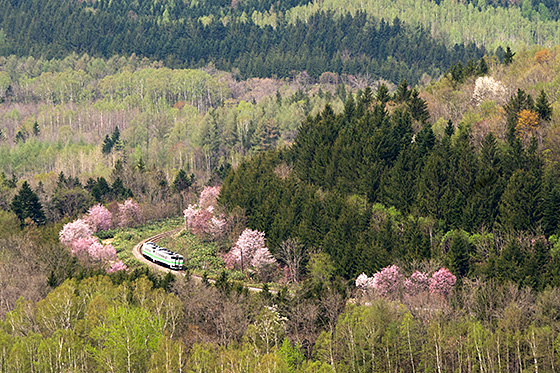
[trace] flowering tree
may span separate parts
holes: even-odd
[[[389,296],[395,294],[403,284],[407,294],[411,295],[415,295],[428,292],[433,295],[437,294],[445,296],[449,294],[456,282],[456,277],[446,268],[442,268],[433,274],[431,279],[427,273],[416,271],[409,277],[402,282],[403,277],[398,266],[392,265],[381,270],[369,278],[364,272],[356,279],[356,287],[364,291],[374,289],[377,294],[381,296]]]
[[[135,223],[139,220],[141,210],[139,204],[131,199],[127,199],[123,204],[118,204],[118,226],[122,227],[126,227],[130,226]]]
[[[89,251],[90,256],[96,260],[104,262],[106,261],[118,259],[117,255],[116,250],[112,244],[109,244],[104,246],[100,244],[90,248],[90,253]]]
[[[206,208],[210,206],[215,206],[220,192],[220,187],[218,186],[210,187],[206,186],[202,191],[199,197],[199,206],[202,208]]]
[[[72,254],[79,256],[87,260],[91,260],[97,263],[102,263],[111,260],[117,259],[116,250],[113,245],[109,244],[104,246],[94,237],[90,236],[85,238],[79,238],[72,242],[70,246]]]
[[[70,246],[72,242],[80,238],[85,238],[91,236],[93,232],[92,228],[85,219],[79,219],[72,222],[68,223],[64,225],[63,229],[59,233],[59,239],[63,245]]]
[[[270,278],[273,272],[276,267],[276,259],[272,256],[267,247],[259,247],[255,252],[251,260],[251,265],[254,267],[261,278],[262,281],[267,282]]]
[[[264,232],[256,231],[258,230],[245,229],[239,237],[234,247],[230,251],[230,252],[226,259],[235,265],[240,266],[242,270],[244,266],[251,263],[254,255],[259,249],[266,248],[265,241]]]
[[[208,230],[211,235],[215,238],[219,238],[223,236],[225,231],[226,231],[227,222],[225,219],[215,218],[217,217],[212,217],[209,223]]]
[[[118,271],[127,270],[127,266],[120,260],[116,262],[115,262],[106,270],[108,274],[109,273],[113,273]]]
[[[127,269],[123,264],[115,263],[118,259],[115,247],[111,244],[105,245],[101,244],[97,238],[93,236],[94,231],[110,229],[111,219],[112,213],[103,206],[99,204],[90,209],[84,218],[78,219],[65,225],[59,233],[59,238],[62,244],[70,248],[71,253],[87,263],[99,266],[105,266],[109,263],[113,262],[109,269],[113,272],[118,270]],[[125,219],[119,221],[120,226],[123,221],[127,222],[135,219],[140,210],[138,205],[130,199],[123,204],[119,204],[119,219]]]
[[[401,285],[403,276],[400,272],[400,268],[395,265],[391,265],[391,266],[384,268],[378,272],[373,275],[372,285],[374,289],[378,294],[382,296],[386,296],[391,294],[397,291]]]
[[[187,208],[183,211],[185,220],[185,224],[187,231],[188,229],[189,231],[193,224],[193,222],[199,209],[197,204],[189,204]]]
[[[444,296],[448,295],[451,291],[456,282],[456,277],[446,268],[442,268],[435,272],[432,276],[429,287],[431,294],[439,294]]]
[[[373,288],[373,277],[368,277],[365,273],[361,273],[356,280],[356,287],[362,290],[369,290]]]
[[[200,195],[198,204],[191,204],[184,210],[185,226],[187,230],[194,234],[210,235],[214,238],[219,238],[223,236],[227,223],[223,216],[219,217],[215,216],[215,207],[219,193],[221,187],[215,186],[217,187],[205,187]]]
[[[79,256],[89,255],[92,246],[96,245],[100,245],[97,239],[91,236],[86,237],[81,237],[74,240],[70,244],[71,254]]]
[[[190,229],[193,234],[209,234],[209,226],[210,222],[213,217],[213,210],[211,206],[205,209],[199,209],[192,220],[192,223]]]
[[[94,232],[100,231],[104,231],[110,229],[111,225],[112,217],[112,213],[105,207],[101,203],[90,208],[85,219],[89,223],[92,228]]]
[[[206,208],[201,208],[196,205],[190,205],[184,210],[185,224],[187,230],[194,234],[211,234],[215,230],[220,228],[221,220],[215,218],[213,214],[214,210],[213,205]]]
[[[503,104],[505,102],[507,90],[501,82],[497,81],[491,76],[483,76],[485,77],[480,77],[476,80],[472,98],[477,105],[479,105],[483,102],[489,100],[494,101],[499,104]]]
[[[411,276],[404,281],[405,291],[410,295],[415,295],[429,290],[430,280],[428,274],[419,271],[415,271]]]

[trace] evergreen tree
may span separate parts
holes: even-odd
[[[34,136],[38,136],[40,132],[39,126],[37,121],[36,120],[33,126],[33,132]]]
[[[535,227],[540,217],[540,197],[541,181],[537,170],[531,170],[529,171],[520,169],[513,173],[501,198],[499,209],[499,219],[505,229],[514,230],[524,230],[531,229]]]
[[[347,94],[345,87],[346,86],[342,83],[338,85],[337,85],[335,93],[340,99],[343,102],[345,102],[347,97],[346,98]]]
[[[424,124],[423,128],[417,133],[415,137],[415,141],[418,147],[420,157],[424,157],[425,155],[429,154],[436,143],[436,138],[431,125],[427,124]]]
[[[114,181],[111,187],[111,192],[113,196],[114,199],[124,199],[131,198],[132,196],[132,192],[131,190],[126,188],[123,183],[120,177],[117,177]]]
[[[108,184],[105,178],[103,177],[99,177],[93,186],[91,190],[91,193],[97,202],[102,202],[110,195],[111,191],[111,189]]]
[[[412,92],[407,104],[411,113],[412,117],[416,120],[422,123],[426,123],[429,119],[430,115],[428,110],[428,106],[426,101],[420,97],[418,92],[415,88]]]
[[[460,277],[468,275],[470,268],[470,259],[472,248],[466,236],[466,232],[457,230],[453,232],[448,258],[450,262],[450,269]]]
[[[480,76],[485,76],[487,73],[488,75],[489,70],[488,66],[484,58],[481,58],[479,61],[477,69],[477,74]]]
[[[381,84],[378,89],[376,95],[376,99],[379,103],[384,105],[385,104],[389,101],[390,97],[388,88],[385,84]]]
[[[118,127],[119,126],[116,126],[114,131],[111,137],[111,140],[112,144],[116,144],[120,139],[120,131]]]
[[[554,185],[549,181],[548,190],[545,194],[543,202],[543,208],[542,227],[547,238],[557,233],[560,222],[560,190],[558,185]]]
[[[350,122],[355,115],[356,111],[356,107],[353,96],[351,93],[350,95],[348,95],[344,105],[344,117],[346,118],[347,122]]]
[[[525,109],[531,110],[530,104],[531,106],[532,100],[528,100],[528,96],[524,90],[518,89],[515,95],[511,97],[507,104],[506,104],[504,108],[506,113],[506,118],[508,131],[507,136],[509,144],[512,144],[515,139],[516,127],[518,120],[518,113]]]
[[[441,146],[437,146],[427,159],[421,174],[418,179],[418,193],[417,202],[420,212],[437,219],[447,219],[451,202],[454,197],[452,194],[450,186],[450,175],[451,169],[449,159],[449,154],[446,154]]]
[[[450,73],[451,79],[455,84],[456,86],[456,83],[461,83],[464,81],[465,75],[465,69],[462,63],[458,62],[458,63],[453,65],[450,70]]]
[[[479,163],[479,167],[471,193],[468,197],[465,210],[463,212],[463,227],[466,229],[483,226],[492,227],[496,218],[498,210],[498,205],[504,186],[504,182],[500,174],[500,167],[501,161],[498,152],[497,140],[493,134],[489,133],[484,139],[480,153]]]
[[[14,140],[16,143],[25,142],[26,138],[26,134],[25,131],[19,130],[16,134]]]
[[[503,62],[506,66],[511,64],[513,61],[513,57],[517,54],[512,52],[510,47],[508,45],[504,53],[503,58]]]
[[[449,138],[451,138],[453,135],[455,131],[455,127],[452,122],[451,120],[448,120],[446,127],[444,131],[445,136],[446,136]]]
[[[541,90],[536,102],[536,110],[538,114],[540,119],[547,121],[551,120],[552,114],[552,108],[549,102],[546,94],[544,90]]]
[[[108,134],[107,134],[104,141],[102,145],[102,153],[105,154],[109,154],[111,151],[113,147],[113,142]]]
[[[478,70],[478,66],[477,65],[472,58],[468,60],[466,65],[464,66],[463,73],[463,79],[467,77],[473,76],[473,75],[477,74]]]
[[[542,291],[547,283],[549,282],[549,264],[551,260],[550,251],[545,241],[541,238],[534,241],[533,247],[530,253],[526,256],[525,263],[525,274],[524,285],[529,286],[536,291]]]
[[[176,192],[180,192],[188,188],[192,185],[193,181],[193,178],[188,176],[186,172],[182,169],[180,169],[175,178],[173,182],[173,188]]]
[[[397,88],[397,89],[394,95],[394,100],[399,103],[401,103],[406,102],[409,98],[411,94],[411,92],[408,88],[408,83],[405,78],[401,83]]]
[[[18,217],[22,227],[27,217],[34,221],[37,225],[41,225],[45,224],[45,217],[42,206],[37,195],[30,187],[26,180],[24,183],[16,196],[12,200],[10,207]]]

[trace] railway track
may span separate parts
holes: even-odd
[[[166,238],[178,233],[183,230],[183,228],[179,228],[174,230],[160,233],[156,235],[143,240],[136,245],[133,249],[133,254],[136,259],[142,262],[152,268],[159,271],[165,272],[169,272],[175,275],[180,276],[185,276],[184,272],[174,270],[159,265],[155,263],[150,261],[143,256],[141,252],[142,245],[146,242],[151,242],[158,243],[161,239]],[[198,277],[197,275],[192,277]]]
[[[136,259],[154,269],[158,271],[165,272],[169,272],[177,276],[185,276],[185,272],[181,271],[174,270],[159,265],[147,259],[142,255],[141,251],[142,245],[146,242],[151,242],[158,243],[161,239],[169,237],[182,231],[185,228],[179,228],[174,230],[160,233],[156,235],[143,240],[133,247],[133,254]],[[248,287],[249,291],[258,292],[262,291],[262,288],[252,287]],[[191,278],[201,282],[203,277],[195,275],[191,275]],[[211,279],[208,279],[208,282],[215,283],[215,280]],[[271,293],[275,294],[278,292],[274,290],[270,290]]]

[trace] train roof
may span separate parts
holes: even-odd
[[[161,254],[176,255],[182,259],[183,259],[183,256],[179,254],[169,250],[163,247],[161,247],[156,244],[152,242],[145,242],[143,245],[151,247],[156,251]]]

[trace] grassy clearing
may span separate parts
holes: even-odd
[[[259,282],[256,275],[251,269],[247,269],[244,274],[238,270],[234,270],[226,269],[224,262],[216,247],[215,243],[206,241],[186,231],[183,231],[177,236],[170,237],[160,240],[159,245],[183,255],[185,259],[185,266],[190,273],[201,276],[206,272],[207,277],[215,280],[219,278],[223,270],[225,270],[230,281],[242,283],[246,286],[261,288],[263,284]],[[281,287],[275,283],[270,283],[270,289],[277,290]]]
[[[133,247],[141,241],[145,239],[158,234],[164,232],[179,228],[184,224],[184,219],[180,217],[171,219],[154,222],[139,227],[120,230],[116,230],[114,234],[112,243],[115,248],[120,259],[130,268],[134,268],[138,267],[142,264],[133,258],[132,251]]]
[[[211,279],[217,279],[225,268],[224,262],[215,244],[204,240],[186,231],[183,231],[177,235],[159,240],[158,245],[180,254],[184,256],[186,269],[191,273],[201,276],[205,273]],[[123,230],[115,230],[112,235],[112,243],[116,249],[119,257],[129,268],[139,268],[142,264],[133,257],[132,252],[133,247],[141,241],[160,233],[180,228],[185,222],[181,217],[173,219],[155,222],[140,227]],[[229,280],[234,281],[242,282],[247,286],[262,287],[255,278],[254,274],[249,270],[244,274],[237,270],[226,270]],[[275,284],[271,284],[270,288],[273,289],[279,288]]]
[[[184,256],[184,262],[187,269],[194,274],[201,275],[206,271],[209,278],[216,278],[224,268],[224,263],[222,258],[218,254],[215,244],[211,242],[206,242],[194,235],[183,230],[178,236],[162,239],[158,244],[170,250],[179,253]]]

